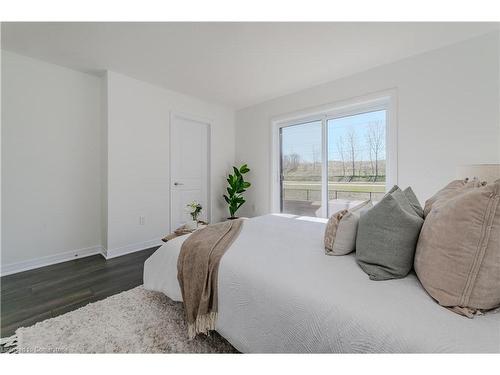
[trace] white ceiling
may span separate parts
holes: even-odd
[[[86,72],[97,73],[108,69],[181,92],[238,109],[407,57],[477,36],[498,29],[498,23],[2,23],[2,48]]]

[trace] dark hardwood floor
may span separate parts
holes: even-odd
[[[16,329],[23,326],[29,326],[46,319],[57,316],[112,295],[135,287],[143,283],[143,262],[159,247],[155,247],[108,260],[99,255],[74,260],[7,276],[1,277],[1,337],[6,337],[14,334]]]

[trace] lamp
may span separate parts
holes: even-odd
[[[487,183],[491,183],[499,179],[500,179],[500,164],[475,164],[471,165],[464,165],[456,167],[456,178],[461,179],[470,178],[468,179],[476,178],[482,181],[486,181]]]

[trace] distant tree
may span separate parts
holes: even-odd
[[[284,155],[283,158],[283,164],[282,168],[284,173],[288,173],[297,171],[301,161],[300,155],[296,153],[290,153],[292,154]]]
[[[345,153],[345,147],[344,140],[342,136],[341,135],[338,139],[337,137],[336,146],[341,160],[342,168],[342,174],[344,178],[346,175],[346,171],[345,158],[346,160]]]
[[[316,146],[313,145],[312,147],[313,165],[313,171],[316,171],[317,166],[319,162],[319,152]]]
[[[355,164],[356,166],[357,154],[358,146],[357,135],[355,129],[352,128],[348,131],[347,136],[347,143],[349,155],[349,160],[351,164],[352,168],[352,176],[354,177],[356,173]]]
[[[375,180],[378,176],[379,170],[379,162],[385,151],[385,130],[383,124],[379,121],[374,121],[369,124],[367,135],[370,153],[370,157],[373,155],[375,167]]]
[[[370,175],[374,175],[375,170],[374,159],[372,148],[372,143],[373,143],[371,135],[369,131],[366,134],[366,142],[369,156],[370,166]]]

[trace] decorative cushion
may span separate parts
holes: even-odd
[[[405,193],[395,185],[384,197],[381,201],[360,218],[356,242],[356,258],[359,265],[369,276],[373,280],[385,280],[405,277],[412,268],[415,250],[420,230],[424,220],[416,213]]]
[[[461,189],[458,181],[454,181],[438,193],[441,197],[434,197],[421,232],[416,251],[414,264],[416,273],[427,292],[443,306],[449,307],[454,311],[470,317],[479,310],[493,309],[500,306],[500,210],[499,203],[500,181],[484,186],[477,181],[463,182]],[[445,197],[443,193],[444,189],[453,190],[453,194],[449,192]],[[452,183],[455,189],[449,188]]]
[[[440,190],[432,197],[425,202],[424,213],[424,218],[431,210],[431,209],[434,204],[439,204],[439,202],[444,202],[453,197],[462,193],[464,189],[470,189],[475,187],[479,187],[483,185],[479,180],[475,179],[470,180],[466,179],[464,180],[455,180],[451,182],[442,189]]]
[[[372,202],[368,200],[350,210],[343,210],[331,216],[326,226],[324,239],[325,253],[328,255],[345,255],[355,250],[356,237],[359,218],[361,214],[373,206]]]
[[[424,212],[416,196],[411,187],[408,187],[403,191],[406,197],[407,197],[410,204],[414,210],[419,216],[423,218],[424,216],[423,212]]]

